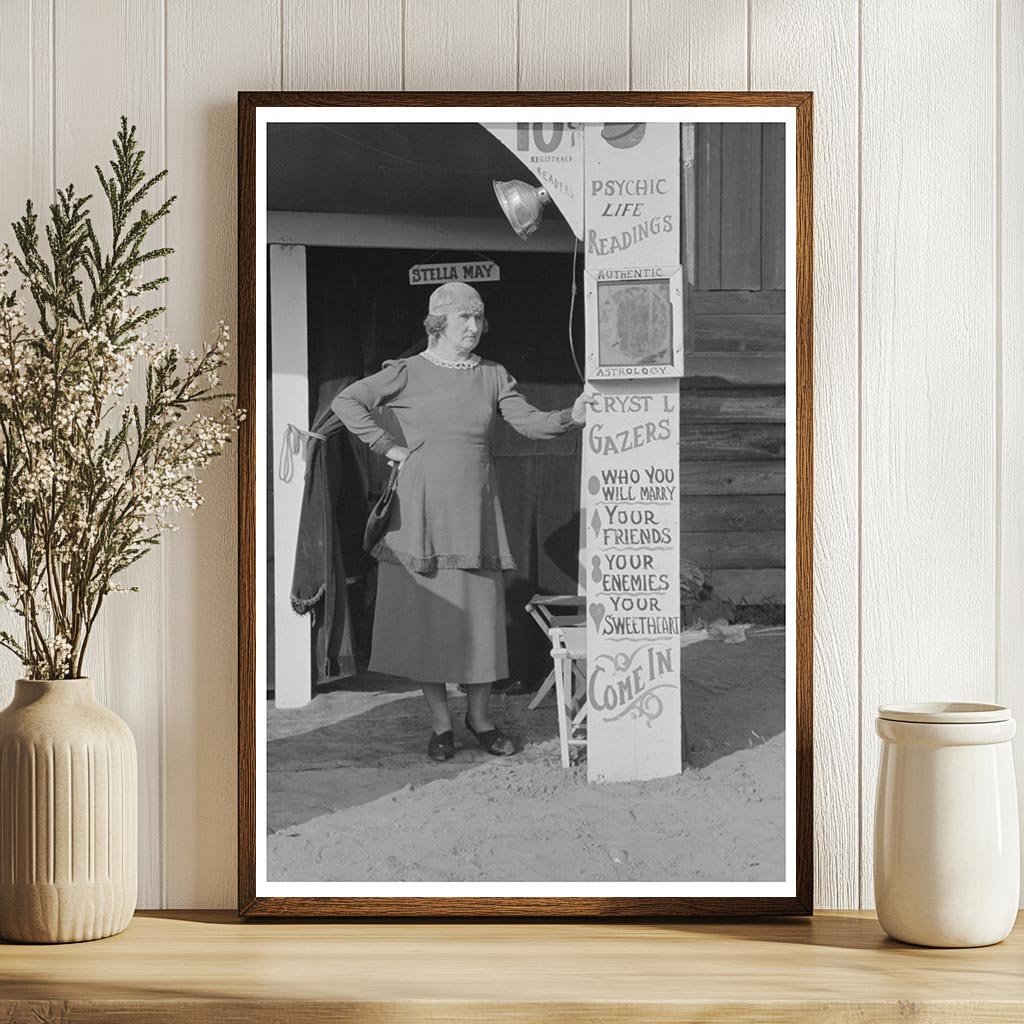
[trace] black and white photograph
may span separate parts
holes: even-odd
[[[460,109],[260,108],[257,121],[256,588],[257,896],[407,896],[793,896],[795,881],[796,534],[793,112],[785,108],[619,109],[491,109],[478,121]]]

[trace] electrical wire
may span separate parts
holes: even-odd
[[[577,292],[577,283],[576,274],[578,239],[574,237],[570,307],[568,323],[568,340],[571,357],[577,373],[581,381],[586,385],[586,379],[578,361],[572,331],[574,309]]]

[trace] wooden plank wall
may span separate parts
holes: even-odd
[[[682,394],[681,466],[688,472],[688,491],[695,497],[683,507],[681,554],[704,571],[716,594],[739,604],[781,607],[785,602],[785,186],[784,131],[782,125],[740,124],[697,124],[695,132],[694,187],[694,265],[688,301],[686,373]],[[712,463],[702,484],[691,478],[688,468],[694,463]]]
[[[880,0],[216,0],[2,0],[0,49],[0,224],[10,223],[28,196],[44,202],[68,177],[89,188],[91,164],[104,159],[121,110],[139,125],[154,166],[166,162],[179,203],[167,224],[169,332],[186,347],[234,314],[234,100],[237,89],[810,89],[815,91],[815,375],[815,873],[820,907],[871,904],[871,806],[878,750],[871,717],[882,701],[953,695],[1024,702],[1024,530],[1024,334],[1024,164],[1024,17],[1021,5],[1001,0],[939,0],[927,5]],[[206,476],[206,503],[170,542],[137,569],[138,600],[110,607],[90,671],[139,736],[143,783],[142,906],[225,907],[234,905],[235,469],[231,456]],[[730,467],[694,459],[687,472],[691,522],[716,523],[727,494],[770,535],[776,514],[762,496],[778,493],[778,463],[761,455],[771,440],[773,393],[746,404],[748,433],[739,436],[721,415],[737,397],[726,389],[702,398],[708,438],[735,455]],[[761,385],[774,354],[748,349],[690,353],[690,364],[727,368],[730,386]],[[728,267],[722,291],[745,291],[759,271],[763,290],[776,256],[762,244],[760,259]],[[7,698],[19,666],[0,659],[0,697]],[[773,312],[703,307],[705,317],[772,316]],[[718,228],[731,233],[754,212],[737,209]]]

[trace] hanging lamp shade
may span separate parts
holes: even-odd
[[[551,198],[546,189],[517,180],[505,182],[494,180],[492,183],[496,196],[507,219],[521,239],[527,240],[540,224],[543,214],[543,206],[551,202]]]

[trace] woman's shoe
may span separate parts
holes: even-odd
[[[454,734],[452,730],[439,734],[432,732],[428,743],[427,753],[429,757],[436,761],[445,761],[454,757],[455,750],[454,743]]]
[[[515,753],[515,747],[511,740],[497,728],[479,732],[470,724],[468,711],[465,718],[465,726],[477,739],[482,747],[489,753],[496,756],[507,756]]]

